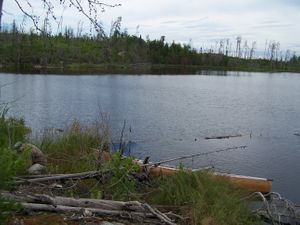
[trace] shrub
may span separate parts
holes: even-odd
[[[104,168],[112,172],[112,176],[108,177],[108,179],[103,186],[103,190],[105,194],[106,198],[117,200],[123,200],[127,201],[132,200],[138,200],[138,194],[142,189],[141,185],[137,181],[133,176],[135,174],[140,170],[139,166],[133,162],[133,158],[129,157],[123,158],[119,152],[112,155],[112,159],[108,162],[106,164]]]

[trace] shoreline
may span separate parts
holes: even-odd
[[[144,63],[138,64],[71,64],[64,66],[60,65],[50,64],[46,66],[35,64],[23,64],[17,68],[15,64],[4,65],[0,65],[0,73],[32,74],[57,75],[213,75],[226,76],[226,72],[254,72],[261,73],[259,72],[272,73],[300,73],[300,71],[296,69],[285,69],[287,70],[263,68],[259,69],[252,69],[240,67],[225,67],[189,65],[156,64]]]

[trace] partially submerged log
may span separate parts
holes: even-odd
[[[213,139],[226,139],[238,137],[242,137],[242,135],[240,134],[235,134],[237,135],[232,135],[218,136],[205,137],[204,139],[208,140]]]

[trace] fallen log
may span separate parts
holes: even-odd
[[[48,181],[66,180],[69,179],[88,179],[98,177],[105,174],[109,172],[110,171],[87,171],[89,172],[84,172],[71,174],[55,175],[48,176],[44,177],[44,176],[36,178],[30,179],[24,179],[16,181],[14,181],[14,184],[34,183],[38,183]]]
[[[205,137],[204,139],[208,140],[213,139],[226,139],[238,137],[242,137],[242,135],[240,134],[236,134],[238,135],[232,135],[218,136]]]
[[[135,201],[129,201],[127,202],[97,199],[77,198],[79,199],[73,198],[56,196],[52,197],[48,195],[41,194],[27,195],[29,194],[17,193],[15,194],[7,192],[2,192],[1,195],[3,198],[20,202],[35,203],[47,204],[56,205],[60,205],[76,207],[87,208],[99,208],[109,210],[120,210],[135,211],[144,212],[146,211],[141,202]]]
[[[50,177],[63,175],[67,175],[65,174],[42,174],[38,175],[28,175],[15,177],[15,179],[19,180],[28,179],[33,179],[37,178]]]
[[[31,203],[23,203],[25,202],[21,203],[22,207],[26,210],[33,211],[45,211],[52,212],[65,213],[69,212],[76,213],[81,213],[81,215],[84,211],[88,211],[97,216],[118,216],[124,218],[133,218],[137,217],[144,218],[151,218],[156,217],[151,213],[136,212],[132,211],[132,212],[127,211],[111,210],[95,208],[87,208],[77,207],[58,205],[43,204]]]
[[[156,209],[147,204],[136,201],[131,201],[127,202],[107,200],[89,199],[79,199],[63,197],[52,197],[48,195],[37,194],[33,195],[15,194],[6,192],[2,192],[1,197],[3,198],[20,202],[24,209],[28,211],[43,211],[63,213],[71,212],[74,213],[80,213],[85,215],[108,216],[116,216],[130,219],[134,220],[147,219],[153,219],[163,222],[161,223],[155,223],[158,224],[163,224],[176,225],[168,216]]]

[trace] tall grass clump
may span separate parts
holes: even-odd
[[[22,118],[20,119],[12,117],[6,118],[5,114],[2,114],[0,118],[0,146],[4,147],[10,147],[10,148],[18,141],[24,141],[26,137],[26,135],[30,130],[25,126],[25,122]]]
[[[193,173],[183,170],[172,176],[157,178],[155,181],[157,188],[153,193],[145,199],[154,204],[177,206],[182,209],[182,213],[190,218],[189,224],[220,225],[235,225],[260,224],[260,221],[252,215],[247,202],[241,200],[243,196],[242,192],[234,187],[225,179],[217,178],[206,172]]]
[[[46,132],[42,138],[40,144],[41,150],[47,155],[49,171],[55,173],[70,173],[87,171],[92,170],[96,170],[99,164],[98,159],[99,151],[109,151],[110,146],[109,131],[107,123],[103,121],[98,122],[88,125],[83,124],[76,120],[75,120],[59,134],[56,134],[52,132]]]
[[[12,148],[13,144],[18,141],[24,141],[29,130],[26,126],[23,119],[11,118],[6,118],[6,111],[2,111],[0,118],[0,191],[5,190],[9,190],[11,187],[13,177],[23,173],[27,170],[28,166],[29,153],[25,151],[20,155],[15,152]],[[14,211],[20,207],[12,202],[6,200],[0,197],[0,224],[4,224],[8,216]]]

